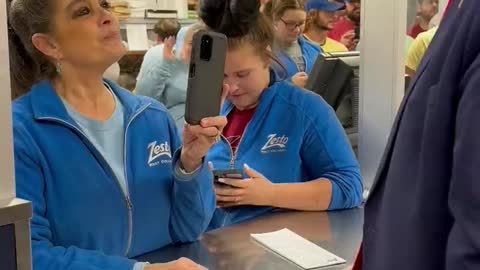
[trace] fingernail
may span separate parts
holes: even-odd
[[[220,178],[219,177],[218,182],[223,183],[225,183],[226,182],[224,178]]]
[[[250,166],[249,165],[245,163],[244,166],[246,169],[250,169]]]

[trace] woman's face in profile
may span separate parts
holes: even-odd
[[[76,68],[83,68],[93,70],[98,69],[101,73],[112,64],[119,60],[125,53],[126,49],[121,40],[118,22],[110,12],[110,5],[108,1],[104,0],[53,0],[52,16],[52,24],[50,33],[45,35],[35,44],[37,48],[39,43],[48,43],[41,46],[45,49],[38,49],[41,51],[49,57],[59,61],[64,65],[70,65]]]
[[[280,41],[287,43],[291,43],[296,41],[300,36],[303,32],[305,28],[306,16],[307,16],[305,11],[300,9],[287,9],[281,17],[275,19],[274,27],[275,29],[276,38]]]

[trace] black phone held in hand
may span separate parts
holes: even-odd
[[[230,169],[226,170],[214,170],[212,171],[214,180],[213,178],[215,184],[224,185],[229,185],[219,182],[218,180],[221,178],[236,179],[240,179],[238,180],[244,179],[244,174],[242,170],[234,169]]]
[[[189,74],[185,110],[185,119],[188,124],[194,125],[198,125],[203,118],[218,116],[220,113],[224,74],[225,61],[227,46],[227,37],[220,33],[209,31],[200,31],[194,34],[192,41],[192,48],[190,60]]]

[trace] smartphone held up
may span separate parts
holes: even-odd
[[[185,119],[188,124],[194,125],[198,125],[203,118],[218,116],[221,108],[225,61],[227,46],[227,37],[222,34],[210,31],[200,31],[194,34],[192,41],[192,48],[185,111]]]

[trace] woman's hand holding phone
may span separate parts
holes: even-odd
[[[218,117],[213,117],[202,119],[200,125],[192,125],[186,124],[183,131],[183,146],[181,152],[181,164],[183,169],[187,172],[191,172],[197,169],[202,163],[204,158],[211,147],[220,140],[220,136],[227,123],[226,117],[222,116],[216,116]]]
[[[204,158],[211,147],[219,141],[224,128],[227,124],[227,118],[224,116],[216,116],[202,119],[199,125],[195,125],[185,124],[183,132],[183,145],[181,153],[181,164],[183,169],[187,172],[191,172],[197,169],[202,163]],[[229,86],[224,84],[222,95],[222,104],[228,93]]]
[[[218,206],[223,208],[244,205],[269,206],[273,205],[274,191],[274,184],[261,174],[251,168],[247,165],[244,166],[244,171],[248,178],[242,179],[238,179],[222,178],[218,179],[219,184],[215,184],[215,189],[217,204]]]

